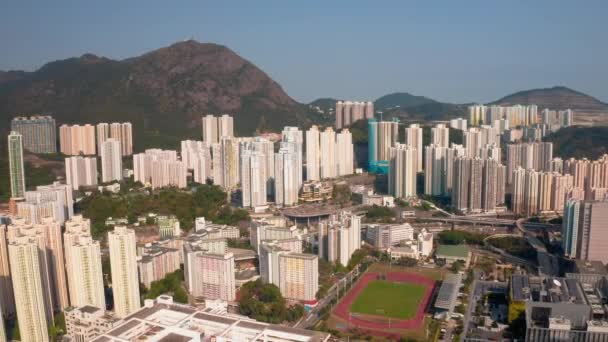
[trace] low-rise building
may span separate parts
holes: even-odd
[[[64,310],[67,335],[71,342],[87,342],[91,341],[119,324],[120,320],[109,312],[107,312],[103,309],[87,305],[86,306],[76,307],[69,307]]]
[[[471,256],[471,252],[469,248],[465,245],[439,245],[435,254],[435,259],[444,261],[446,265],[450,265],[457,261],[461,261],[464,263],[464,267],[468,268]]]
[[[115,327],[92,341],[99,342],[148,341],[177,342],[192,342],[215,341],[219,342],[254,341],[314,342],[322,342],[329,341],[331,335],[327,333],[288,327],[284,326],[259,322],[244,316],[228,313],[220,308],[210,307],[200,310],[191,306],[174,303],[172,297],[164,295],[154,300],[146,300],[143,308],[126,317]]]

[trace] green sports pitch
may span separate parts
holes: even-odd
[[[353,303],[350,308],[350,313],[381,316],[400,319],[409,319],[414,317],[426,291],[426,285],[410,283],[403,283],[380,280],[370,281]]]

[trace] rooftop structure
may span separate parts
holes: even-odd
[[[268,341],[321,342],[329,340],[330,335],[325,333],[282,326],[258,322],[243,316],[226,313],[222,314],[214,313],[212,309],[199,310],[191,306],[175,304],[172,297],[163,295],[154,300],[146,300],[144,307],[124,319],[119,325],[96,338],[93,342],[153,341],[173,342],[232,341]]]

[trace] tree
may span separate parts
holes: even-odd
[[[272,284],[264,284],[259,278],[258,280],[246,283],[241,287],[239,303],[239,312],[260,321],[271,323],[280,323],[284,321],[297,321],[304,313],[303,307],[294,306],[289,308],[286,307],[286,302],[277,286]]]
[[[399,258],[396,263],[397,263],[397,265],[408,267],[413,267],[417,265],[418,264],[418,260],[414,258],[404,256],[404,257]]]

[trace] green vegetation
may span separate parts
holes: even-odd
[[[350,309],[352,313],[358,313],[404,319],[412,318],[416,313],[426,290],[426,286],[410,283],[399,283],[380,280],[376,280],[370,282],[353,303]]]
[[[519,237],[511,236],[501,237],[488,239],[488,242],[493,246],[500,249],[505,251],[505,252],[518,257],[529,260],[536,260],[536,250],[524,239]]]
[[[417,266],[418,262],[418,260],[414,258],[404,256],[395,261],[395,264],[406,267],[412,267]]]
[[[451,270],[453,273],[457,273],[462,270],[462,269],[465,265],[464,261],[460,260],[456,260],[458,261],[453,262],[451,266]]]
[[[366,217],[369,221],[378,222],[392,222],[395,218],[395,214],[390,208],[382,206],[373,205],[373,206],[367,208]]]
[[[214,223],[234,225],[241,221],[250,219],[246,210],[232,208],[227,201],[227,195],[219,186],[211,185],[199,185],[192,192],[179,190],[173,188],[163,189],[150,195],[138,193],[132,194],[108,194],[96,193],[77,204],[85,216],[92,220],[92,234],[98,239],[110,229],[105,226],[105,220],[109,217],[133,217],[146,214],[150,212],[165,215],[173,214],[178,218],[182,229],[186,231],[192,229],[195,217],[203,216]]]
[[[49,329],[49,334],[51,338],[51,340],[56,341],[60,341],[63,339],[59,338],[67,333],[65,318],[63,311],[55,315],[53,324]]]
[[[339,205],[343,207],[345,205],[350,202],[352,194],[350,188],[347,184],[334,184],[332,192],[332,197],[334,202]]]
[[[251,245],[249,240],[247,239],[227,239],[227,243],[228,247],[232,248],[249,249],[253,250],[254,249]]]
[[[370,252],[366,249],[361,248],[354,251],[346,267],[348,271],[350,271],[354,269],[357,265],[361,263],[366,259]]]
[[[272,284],[264,284],[259,278],[258,280],[245,283],[240,289],[239,312],[244,315],[248,316],[259,321],[278,324],[286,321],[295,322],[304,315],[304,310],[303,306],[298,304],[287,308],[285,300],[282,296],[278,287]]]
[[[487,237],[487,235],[482,233],[478,233],[460,230],[446,230],[439,233],[439,243],[446,245],[457,245],[466,243],[472,245],[483,245],[483,239]]]
[[[582,158],[595,159],[608,152],[608,127],[603,126],[589,127],[582,127],[574,126],[561,129],[545,137],[544,140],[553,143],[553,152],[554,156],[558,156],[564,159],[572,157],[575,158]]]
[[[161,280],[152,282],[150,288],[142,292],[144,299],[154,299],[163,294],[169,294],[173,296],[174,301],[181,303],[188,303],[188,296],[186,292],[182,287],[182,283],[184,279],[183,270],[178,270],[172,273],[167,274],[165,278]]]

